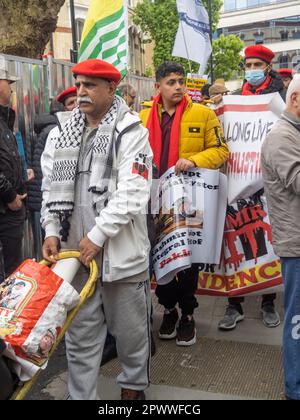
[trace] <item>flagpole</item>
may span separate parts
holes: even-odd
[[[192,69],[190,60],[187,46],[186,41],[184,30],[182,22],[182,20],[180,20],[181,30],[182,30],[184,42],[187,56],[190,72],[192,75]]]
[[[72,39],[72,43],[73,47],[71,51],[70,50],[71,56],[71,62],[76,63],[77,63],[77,56],[78,50],[77,52],[76,31],[75,11],[74,2],[74,0],[70,0],[70,15],[71,19]]]
[[[211,48],[213,48],[212,35],[212,0],[208,0],[208,8],[209,22],[210,28],[209,37],[210,35]],[[213,66],[213,49],[210,56],[210,71],[211,83],[215,82],[214,81]]]

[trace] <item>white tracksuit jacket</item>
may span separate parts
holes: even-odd
[[[99,214],[95,214],[90,194],[87,190],[88,182],[76,181],[75,208],[77,204],[79,189],[83,195],[80,199],[88,208],[71,218],[70,236],[74,238],[74,233],[82,224],[86,229],[77,233],[76,240],[68,240],[67,247],[78,247],[80,241],[86,233],[90,240],[98,246],[104,247],[103,258],[102,280],[108,282],[125,279],[143,272],[148,269],[150,244],[149,244],[146,220],[147,205],[150,197],[150,191],[152,176],[152,151],[148,139],[148,130],[143,128],[141,124],[130,127],[139,121],[139,117],[130,113],[127,106],[123,105],[121,108],[114,138],[115,142],[120,133],[122,134],[118,151],[114,153],[113,166],[117,174],[116,181],[111,180],[109,187],[110,198],[106,207],[101,210]],[[58,133],[53,129],[49,134],[45,149],[42,157],[43,185],[42,225],[46,232],[46,237],[53,236],[59,237],[60,226],[57,216],[49,213],[46,207],[50,189],[56,139]],[[147,169],[140,174],[137,168],[146,159]]]

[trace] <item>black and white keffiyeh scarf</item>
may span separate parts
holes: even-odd
[[[85,116],[78,107],[73,112],[71,117],[63,129],[55,147],[54,163],[51,180],[51,186],[49,198],[47,205],[49,212],[59,216],[61,228],[60,232],[62,241],[67,241],[70,225],[68,220],[72,214],[74,208],[75,196],[75,184],[78,162],[85,125]],[[93,159],[92,164],[89,191],[93,192],[94,204],[96,208],[104,208],[108,195],[108,186],[112,175],[113,165],[113,140],[118,114],[122,100],[116,96],[109,110],[103,118],[99,125],[97,132],[93,141]],[[99,201],[103,201],[103,205],[99,205]]]

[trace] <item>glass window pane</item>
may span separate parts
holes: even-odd
[[[224,7],[225,11],[230,11],[235,10],[236,6],[236,0],[225,0],[224,3]]]
[[[239,9],[243,9],[247,8],[247,0],[236,0],[236,8]]]
[[[258,6],[259,4],[259,0],[248,0],[248,7]]]

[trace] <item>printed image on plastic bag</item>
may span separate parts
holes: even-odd
[[[79,295],[71,285],[58,276],[49,268],[27,259],[0,287],[0,336],[4,339],[7,346],[6,356],[14,360],[20,358],[31,362],[36,365],[41,366],[47,361],[50,352],[62,328],[67,316],[67,312],[73,308],[79,301]]]

